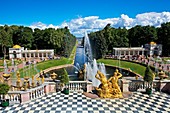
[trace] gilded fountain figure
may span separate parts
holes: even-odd
[[[116,72],[115,70],[114,75],[107,80],[106,76],[101,72],[98,70],[96,75],[95,76],[99,81],[100,79],[101,85],[100,83],[99,87],[96,88],[97,94],[99,97],[104,98],[120,98],[124,97],[122,95],[122,93],[118,84],[118,79],[123,76],[122,75],[116,68]]]
[[[20,72],[18,70],[17,73],[16,77],[17,76],[16,86],[19,91],[21,88],[20,84],[21,84],[20,76]]]
[[[108,82],[112,81],[111,82],[112,87],[112,91],[111,94],[112,92],[112,97],[119,98],[123,97],[122,96],[122,93],[120,88],[118,84],[118,80],[121,76],[122,78],[122,75],[118,70],[117,68],[116,71],[115,71],[113,76],[109,78]]]

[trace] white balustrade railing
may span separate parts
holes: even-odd
[[[9,102],[12,103],[20,103],[21,99],[20,91],[9,91],[8,94],[5,95],[5,99],[9,99]],[[2,94],[1,96],[0,94],[0,100],[3,100],[4,99]]]
[[[35,88],[29,89],[26,91],[9,91],[8,94],[5,95],[5,99],[9,99],[10,104],[18,103],[22,103],[22,101],[23,101],[21,96],[23,95],[21,94],[25,94],[28,93],[28,96],[29,100],[32,100],[40,97],[45,95],[44,89],[45,85],[40,85],[42,86],[39,86]],[[0,101],[3,100],[3,95],[0,95]]]
[[[156,90],[159,90],[160,88],[160,81],[159,80],[155,80],[151,83],[146,82],[142,80],[131,80],[133,81],[129,82],[129,91],[135,91],[145,89],[149,87],[151,87]]]
[[[65,87],[68,87],[70,91],[81,91],[86,90],[87,86],[87,81],[69,81],[69,84]]]
[[[42,96],[45,95],[44,90],[44,85],[42,85],[35,88],[31,89],[30,90],[29,95],[31,100]]]

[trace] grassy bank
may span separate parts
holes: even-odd
[[[21,69],[19,69],[20,74],[21,78],[25,76],[27,76],[31,77],[31,76],[36,74],[40,72],[42,70],[44,70],[52,67],[57,66],[68,64],[72,64],[74,60],[74,58],[76,51],[76,45],[75,45],[70,56],[69,57],[69,58],[62,57],[61,59],[56,59],[50,60],[39,62],[39,63],[35,65],[31,65]],[[12,78],[16,78],[16,73],[13,73],[12,76]]]
[[[140,74],[140,75],[144,76],[145,71],[146,67],[139,64],[134,63],[130,62],[123,61],[111,59],[100,59],[96,61],[99,62],[109,65],[116,66],[120,66],[118,67],[129,69],[129,68],[136,73]]]
[[[35,64],[35,68],[34,65],[32,65],[28,66],[23,69],[19,69],[19,70],[21,77],[21,78],[25,76],[30,76],[34,75],[38,73],[42,70],[47,69],[51,67],[62,65],[69,64],[73,63],[72,62],[72,60],[70,60],[67,58],[64,58],[64,57],[58,60],[54,59],[55,60],[49,60],[41,62],[36,65]],[[15,76],[12,77],[15,78]]]

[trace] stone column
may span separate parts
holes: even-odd
[[[37,55],[39,59],[39,52],[37,52]]]
[[[142,50],[142,55],[144,55],[144,50]]]
[[[33,53],[33,57],[35,58],[35,53]]]
[[[87,92],[91,92],[93,89],[93,87],[92,82],[87,82]]]
[[[29,57],[31,58],[31,53],[29,53]]]
[[[21,60],[23,56],[21,52]]]
[[[25,58],[27,58],[27,53],[25,53]]]
[[[135,55],[135,50],[133,50],[133,55]]]
[[[30,97],[29,92],[24,92],[22,93],[21,94],[21,103],[24,103],[30,101]]]
[[[130,57],[130,51],[129,49],[128,54]]]
[[[120,57],[122,53],[122,52],[120,49],[119,54]]]
[[[124,92],[129,92],[129,80],[123,79],[121,79],[121,91]]]
[[[42,54],[42,58],[44,58],[44,53],[40,53]]]
[[[48,53],[46,53],[46,58],[48,58]]]
[[[138,54],[139,56],[139,52],[138,50]]]

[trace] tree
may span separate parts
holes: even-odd
[[[60,82],[64,84],[68,84],[69,82],[69,77],[67,72],[65,68],[63,68],[63,75],[62,73]]]
[[[147,66],[145,71],[144,80],[145,81],[147,82],[146,88],[146,92],[147,94],[151,94],[152,92],[152,87],[153,81],[155,77],[155,75],[150,68],[150,66]]]
[[[33,40],[33,32],[31,28],[22,26],[16,27],[17,26],[12,26],[13,30],[14,29],[13,33],[13,37],[12,40],[13,38],[13,43],[16,44],[17,44],[26,48],[31,49]]]
[[[138,25],[128,30],[129,34],[128,32],[128,35],[130,46],[134,47],[138,47],[142,45],[146,44],[152,41],[157,41],[157,32],[155,27],[153,26],[142,26]]]
[[[150,68],[150,66],[147,66],[145,71],[144,80],[144,81],[151,82],[154,80],[154,74]]]
[[[4,95],[3,96],[3,99],[5,99],[5,96],[8,92],[10,88],[8,84],[0,84],[0,94]]]
[[[162,48],[163,46],[162,50],[164,50],[162,52],[164,53],[161,53],[165,56],[169,56],[170,54],[170,48],[169,50],[170,44],[170,22],[166,23],[161,24],[161,26],[162,27],[158,28],[158,42],[163,45]]]
[[[8,47],[12,46],[13,42],[12,41],[12,29],[9,27],[5,25],[1,30],[0,28],[0,43],[2,51],[4,55],[4,60],[6,57],[7,51],[7,47]]]

